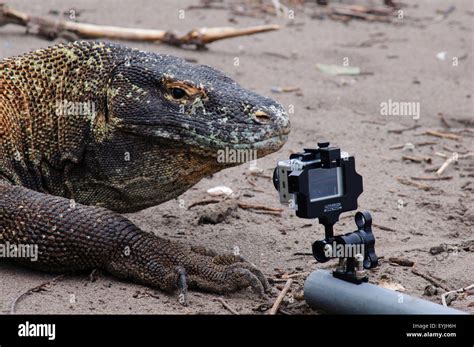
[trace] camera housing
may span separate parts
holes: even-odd
[[[317,148],[306,148],[303,152],[292,154],[289,160],[279,161],[273,176],[274,187],[279,191],[280,203],[286,203],[292,208],[296,210],[296,215],[301,218],[318,218],[321,224],[335,224],[338,220],[341,213],[357,209],[357,200],[363,189],[362,176],[355,171],[355,160],[353,156],[349,156],[346,152],[341,152],[340,148],[329,146],[329,142],[319,142]]]
[[[281,203],[287,203],[289,207],[296,210],[296,215],[301,218],[318,218],[320,224],[324,225],[325,231],[325,238],[312,244],[312,254],[318,262],[324,263],[335,257],[339,258],[339,264],[333,274],[337,278],[357,284],[369,281],[365,269],[375,268],[379,262],[375,251],[375,238],[372,232],[372,218],[369,212],[357,212],[354,218],[358,230],[338,236],[334,236],[333,227],[343,212],[356,210],[358,206],[357,201],[363,190],[362,177],[355,171],[355,158],[335,147],[330,147],[328,142],[319,142],[316,149],[306,148],[303,152],[292,154],[289,160],[279,161],[274,171],[273,182],[279,193]],[[342,252],[335,255],[334,250],[342,250]]]

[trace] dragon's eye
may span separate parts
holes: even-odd
[[[175,87],[171,89],[171,95],[176,99],[181,99],[187,95],[186,91],[180,88]]]

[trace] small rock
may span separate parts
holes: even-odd
[[[456,292],[451,292],[453,293],[449,293],[445,298],[446,300],[446,304],[449,306],[451,303],[457,299],[458,295]]]
[[[446,249],[445,245],[441,245],[439,246],[431,247],[429,251],[432,255],[436,255],[442,253],[446,251]]]
[[[433,285],[427,285],[424,290],[424,295],[428,296],[432,296],[440,294],[439,293],[439,289]]]
[[[203,208],[201,212],[198,220],[198,224],[218,224],[223,222],[227,220],[230,216],[236,212],[237,208],[237,203],[232,200],[227,200],[229,201],[224,201],[220,203],[207,206]]]
[[[301,290],[299,291],[293,294],[295,295],[293,296],[295,300],[299,301],[303,301],[304,299],[304,292],[305,291]]]
[[[271,308],[271,305],[266,303],[261,303],[263,304],[259,304],[259,305],[252,308],[253,311],[262,312],[264,312]]]

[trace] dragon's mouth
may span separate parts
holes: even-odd
[[[287,142],[288,138],[288,133],[282,134],[252,143],[234,144],[228,145],[234,149],[239,149],[254,150],[266,153],[265,155],[269,153],[269,152],[273,152],[279,149]]]
[[[288,134],[282,134],[252,143],[221,143],[217,146],[211,146],[206,142],[197,146],[188,146],[191,153],[193,153],[207,161],[211,160],[219,166],[223,166],[225,167],[238,165],[261,158],[277,151],[287,142]]]
[[[175,126],[169,127],[156,127],[148,125],[128,124],[129,125],[122,124],[119,126],[123,131],[159,141],[165,141],[169,143],[178,143],[185,144],[191,152],[195,149],[202,153],[204,151],[214,152],[222,149],[245,150],[255,150],[263,153],[259,157],[275,151],[282,147],[286,143],[290,129],[289,127],[283,127],[267,132],[275,135],[274,136],[253,139],[246,137],[244,132],[242,136],[243,141],[233,140],[210,136],[184,128]]]
[[[211,152],[217,152],[221,150],[252,151],[256,151],[258,156],[261,157],[276,151],[282,147],[287,142],[289,131],[284,130],[274,136],[251,142],[252,141],[236,143],[217,139],[212,139],[194,134],[193,138],[188,140],[189,144],[193,143],[202,150],[207,150]]]

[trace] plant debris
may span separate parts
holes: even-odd
[[[75,40],[79,38],[94,38],[117,39],[133,41],[139,41],[158,42],[179,47],[186,46],[194,46],[199,49],[203,49],[208,44],[220,40],[241,36],[251,35],[280,29],[279,25],[264,25],[245,28],[222,27],[208,28],[197,28],[192,30],[185,34],[179,34],[174,31],[131,28],[118,27],[114,26],[106,26],[40,17],[34,16],[9,7],[5,4],[0,3],[0,27],[9,24],[14,24],[26,27],[28,34],[36,35],[51,40],[60,37]]]

